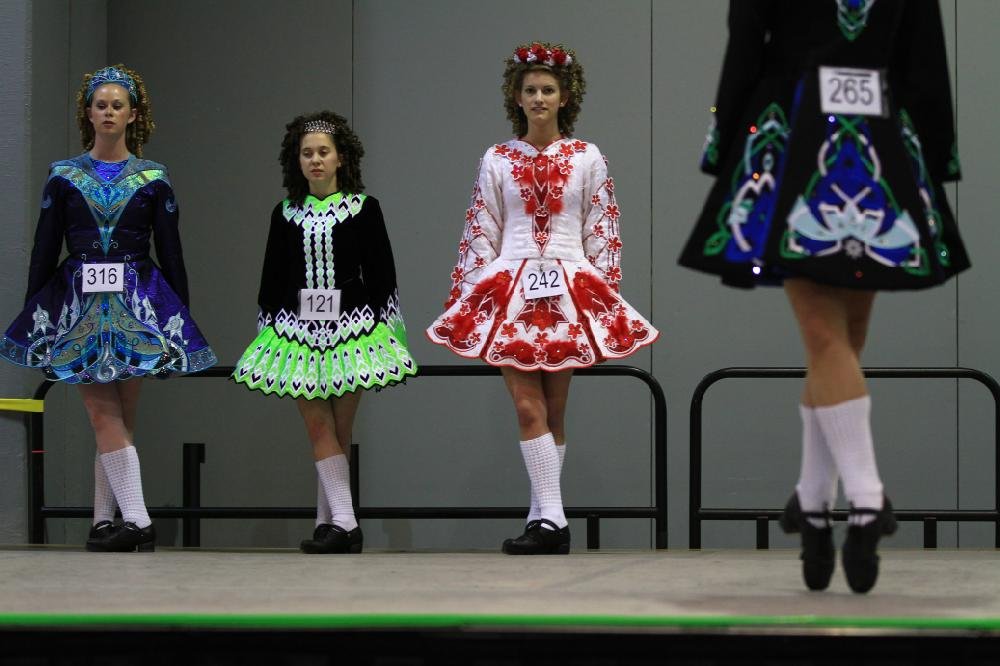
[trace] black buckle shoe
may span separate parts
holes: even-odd
[[[126,522],[119,529],[114,529],[104,537],[96,540],[88,539],[87,550],[94,552],[153,552],[155,548],[155,531],[153,523],[144,528],[138,528],[133,522]]]
[[[302,541],[300,545],[302,552],[310,554],[357,554],[363,551],[363,535],[360,526],[348,531],[334,524],[323,524],[317,525],[314,531],[313,539]]]
[[[570,550],[570,534],[568,526],[561,528],[547,518],[528,522],[524,534],[514,538],[506,539],[502,545],[502,552],[506,554],[518,555],[568,554]],[[551,529],[542,526],[547,524]]]
[[[874,587],[878,576],[880,558],[875,551],[880,537],[894,534],[898,526],[893,513],[890,499],[884,497],[882,510],[851,506],[849,516],[874,515],[875,519],[864,525],[849,525],[847,533],[842,549],[842,563],[849,586],[855,593],[866,593]]]
[[[802,512],[797,493],[794,493],[788,501],[778,522],[783,530],[787,534],[800,533],[802,549],[801,554],[803,579],[808,589],[816,591],[825,590],[829,585],[835,566],[835,551],[832,538],[831,515],[829,511],[813,512]],[[825,520],[826,527],[818,528],[810,522],[809,518]]]

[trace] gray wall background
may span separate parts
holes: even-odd
[[[688,400],[699,379],[710,370],[733,365],[802,365],[801,344],[780,291],[735,292],[674,262],[711,182],[696,169],[726,38],[724,2],[555,0],[506,2],[351,0],[125,2],[118,0],[18,0],[0,8],[0,58],[5,80],[0,141],[9,160],[0,182],[12,230],[0,256],[0,305],[10,318],[21,302],[37,203],[48,162],[80,152],[72,101],[82,73],[121,60],[144,73],[159,128],[145,154],[168,165],[178,195],[194,315],[224,364],[233,364],[255,333],[256,292],[270,209],[283,193],[276,159],[285,121],[304,111],[329,107],[348,117],[366,145],[365,182],[386,211],[413,353],[421,364],[458,362],[458,358],[426,341],[421,330],[441,311],[478,159],[486,146],[510,135],[498,92],[503,59],[517,42],[538,38],[564,42],[576,49],[587,71],[588,91],[576,134],[597,143],[608,157],[623,211],[624,295],[663,331],[661,341],[629,360],[661,381],[669,401],[670,544],[687,544]],[[1000,4],[986,0],[942,0],[965,180],[949,190],[975,269],[933,292],[879,295],[865,364],[876,366],[972,366],[1000,376],[994,292],[1000,251],[991,234],[993,175],[1000,172],[1000,140],[991,124],[1000,66],[992,28],[1000,22]],[[364,398],[354,434],[362,449],[362,503],[368,505],[526,504],[528,493],[512,410],[499,379],[422,379]],[[137,437],[149,505],[178,505],[182,441],[206,442],[202,502],[213,505],[312,505],[316,481],[304,429],[293,403],[253,394],[218,378],[145,383]],[[951,381],[883,380],[872,384],[880,468],[897,508],[981,508],[993,505],[992,404],[983,388]],[[706,396],[705,505],[739,507],[782,506],[795,481],[798,467],[797,381],[741,381],[719,384]],[[636,380],[579,378],[573,385],[563,486],[568,505],[627,505],[652,502],[651,410],[646,391]],[[81,403],[71,387],[56,386],[46,403],[47,499],[52,504],[86,505],[91,501],[93,441]],[[365,521],[366,539],[371,547],[395,549],[495,549],[501,538],[519,531],[520,521]],[[16,414],[0,416],[0,543],[24,542],[24,432]],[[204,545],[290,547],[311,530],[311,520],[225,521],[203,521]],[[650,547],[653,538],[649,521],[619,520],[602,524],[602,542],[609,547]],[[704,546],[752,546],[753,525],[717,524],[704,527]],[[944,526],[941,545],[992,546],[991,526]],[[49,541],[79,543],[86,537],[86,520],[51,520]],[[40,378],[5,366],[0,381],[7,395],[28,395]],[[905,524],[892,545],[919,545],[919,526]],[[157,530],[179,543],[177,523],[163,519]],[[584,545],[584,524],[573,524],[578,546]],[[774,527],[772,543],[791,545]],[[532,30],[512,17],[532,16]]]

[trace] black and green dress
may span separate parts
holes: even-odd
[[[944,38],[937,0],[731,0],[729,15],[729,40],[701,167],[717,178],[679,260],[682,265],[720,276],[726,284],[743,287],[781,283],[786,277],[805,277],[822,284],[871,290],[920,289],[940,284],[970,265],[941,183],[960,179]],[[821,103],[820,75],[826,67],[850,73],[879,71],[883,85],[884,109],[880,115],[844,113]]]
[[[300,206],[285,200],[276,206],[272,215],[259,292],[258,335],[243,354],[232,377],[236,382],[269,394],[321,400],[361,389],[380,388],[393,385],[416,373],[417,367],[408,350],[405,327],[400,310],[392,251],[379,204],[375,198],[362,194],[337,193],[321,200],[309,194]],[[340,291],[340,315],[327,320],[299,319],[299,292],[304,289],[335,289]]]

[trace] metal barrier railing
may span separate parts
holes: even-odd
[[[782,509],[746,509],[706,508],[702,506],[702,410],[704,394],[714,384],[724,379],[743,378],[761,379],[772,378],[805,378],[805,368],[775,368],[741,367],[720,369],[705,376],[697,386],[692,397],[690,414],[689,547],[695,549],[701,548],[701,524],[703,520],[754,520],[756,524],[756,543],[758,549],[767,549],[769,544],[769,521],[779,519]],[[991,376],[979,370],[964,368],[864,368],[866,378],[909,378],[972,379],[984,385],[993,396],[996,458],[995,467],[995,506],[993,510],[898,510],[894,512],[898,521],[923,521],[925,549],[937,547],[937,522],[943,520],[950,521],[995,522],[995,545],[1000,549],[1000,384]],[[847,511],[833,511],[834,520],[846,520]]]
[[[574,371],[575,375],[585,377],[623,376],[636,378],[645,383],[653,399],[654,433],[654,504],[650,506],[616,507],[565,507],[567,518],[587,518],[587,548],[600,548],[600,519],[605,518],[638,518],[653,519],[655,523],[655,548],[667,548],[667,459],[666,455],[667,415],[666,401],[662,388],[655,378],[644,370],[630,366],[603,365]],[[200,546],[200,518],[315,518],[315,507],[200,507],[200,466],[205,460],[205,444],[184,443],[182,507],[149,507],[149,515],[155,518],[182,518],[182,545]],[[44,543],[46,518],[90,517],[93,507],[46,506],[44,494],[44,413],[33,413],[28,416],[29,543]],[[360,519],[518,518],[526,515],[528,507],[367,507],[358,505],[356,512]],[[500,376],[500,369],[488,366],[460,365],[425,365],[420,367],[418,377],[460,376],[465,377]],[[235,369],[231,366],[217,366],[199,373],[184,376],[180,379],[228,377]],[[352,485],[356,504],[359,497],[358,471],[360,458],[357,444],[352,444]],[[35,391],[34,398],[42,401],[53,384],[45,381]]]

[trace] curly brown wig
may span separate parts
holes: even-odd
[[[308,122],[322,120],[335,126],[336,130],[333,141],[341,162],[336,173],[338,189],[344,193],[357,194],[363,192],[364,188],[361,175],[360,162],[365,152],[359,139],[350,127],[344,117],[330,111],[324,111],[298,116],[286,125],[286,132],[282,142],[279,158],[283,173],[283,186],[287,189],[289,202],[300,207],[309,193],[308,182],[302,172],[299,160],[299,154],[304,125]]]
[[[528,123],[526,113],[516,104],[515,93],[520,90],[525,73],[532,71],[542,71],[550,73],[558,80],[561,92],[568,92],[568,98],[565,105],[558,110],[559,131],[566,136],[572,135],[577,117],[581,109],[581,104],[586,88],[583,70],[574,51],[566,48],[561,44],[553,44],[546,42],[532,42],[518,46],[512,55],[505,60],[505,69],[501,86],[507,117],[512,123],[513,131],[517,137],[522,137],[528,132]],[[520,62],[516,55],[527,53],[539,48],[552,51],[560,51],[570,56],[570,65],[547,65],[540,61],[530,62]]]
[[[137,99],[135,103],[136,117],[134,121],[128,125],[125,136],[127,149],[137,157],[142,157],[142,146],[148,142],[155,128],[153,120],[151,106],[143,79],[137,72],[120,63],[112,66],[126,73],[134,80],[136,87]],[[87,109],[92,101],[87,101],[87,91],[90,80],[97,72],[84,74],[82,83],[76,97],[77,113],[77,119],[83,149],[88,151],[93,148],[95,140],[95,130],[87,115]]]

